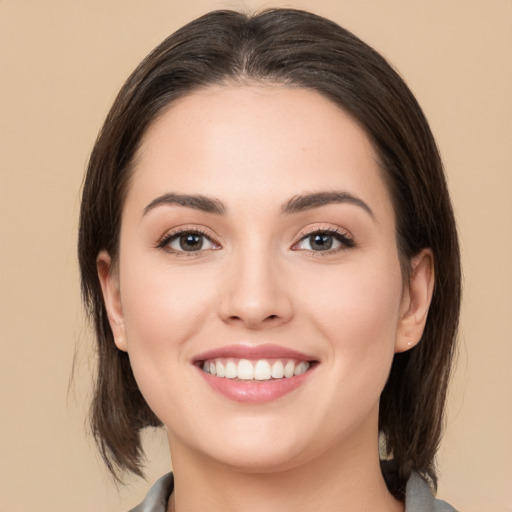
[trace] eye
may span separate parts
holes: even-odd
[[[158,245],[161,248],[163,248],[171,252],[180,253],[189,253],[202,251],[219,248],[219,246],[212,241],[208,236],[199,231],[191,230],[181,231],[177,233],[172,233],[164,237]]]
[[[354,241],[346,235],[336,230],[318,230],[301,238],[300,241],[291,249],[298,250],[305,250],[317,252],[324,252],[328,251],[333,252],[347,248],[354,247]]]

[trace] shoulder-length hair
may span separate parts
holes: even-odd
[[[162,425],[144,400],[134,379],[127,354],[116,349],[103,301],[96,265],[97,253],[106,249],[115,262],[118,255],[121,214],[134,158],[146,130],[171,102],[200,88],[215,84],[274,83],[317,91],[350,114],[366,132],[376,151],[385,181],[389,189],[396,217],[396,239],[404,280],[409,278],[411,258],[425,248],[433,250],[435,265],[435,286],[429,314],[421,342],[411,350],[395,355],[390,374],[380,401],[379,427],[386,457],[392,459],[396,467],[394,478],[388,480],[389,489],[398,497],[403,496],[405,483],[412,470],[419,472],[436,487],[435,457],[442,431],[445,400],[458,323],[460,303],[460,262],[456,228],[440,156],[424,114],[406,84],[381,55],[349,32],[331,21],[310,13],[288,9],[272,9],[253,16],[231,11],[215,11],[198,18],[171,35],[146,57],[124,84],[107,117],[92,151],[83,188],[78,247],[83,299],[94,325],[97,340],[98,368],[91,411],[91,426],[102,456],[115,477],[125,469],[141,476],[143,452],[140,437],[141,428]]]

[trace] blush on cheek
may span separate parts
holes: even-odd
[[[391,334],[396,330],[400,304],[401,290],[394,278],[383,280],[381,276],[375,276],[370,273],[357,272],[350,269],[340,274],[336,279],[315,282],[316,293],[310,295],[305,303],[311,315],[315,315],[320,328],[329,331],[329,337],[340,337],[348,343],[363,344],[373,344],[386,333]]]
[[[148,258],[147,264],[133,263],[134,271],[130,272],[130,266],[127,265],[122,291],[124,316],[128,330],[135,334],[137,339],[142,338],[145,343],[175,343],[191,337],[200,324],[199,320],[204,313],[209,311],[208,306],[212,300],[212,291],[215,287],[203,285],[209,280],[191,268],[183,269],[172,267],[163,258],[164,262],[159,269],[153,260]]]

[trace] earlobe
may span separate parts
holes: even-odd
[[[127,351],[125,327],[121,301],[119,283],[119,279],[110,256],[106,251],[101,251],[98,255],[96,262],[98,275],[102,290],[105,307],[107,311],[109,322],[117,348],[123,351]]]
[[[397,331],[397,336],[395,344],[395,352],[403,352],[409,350],[419,343],[425,327],[434,287],[434,260],[432,251],[429,249],[424,249],[416,256],[411,260],[411,275],[408,283],[405,283],[402,304],[401,315]]]

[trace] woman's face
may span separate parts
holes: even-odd
[[[376,450],[379,396],[385,384],[394,353],[407,347],[411,301],[409,288],[403,284],[396,244],[394,211],[371,144],[357,123],[323,96],[306,89],[260,86],[206,88],[174,103],[147,131],[138,155],[123,210],[118,267],[109,273],[109,255],[100,254],[98,266],[117,347],[128,352],[136,379],[149,406],[169,429],[170,449],[257,471],[290,467],[329,453],[350,453],[370,444]]]

